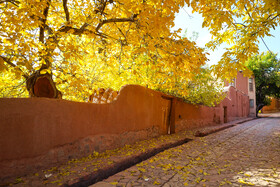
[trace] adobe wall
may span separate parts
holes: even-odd
[[[244,77],[242,73],[243,72],[238,71],[236,79],[236,86],[237,90],[241,91],[247,95],[248,95],[248,93],[249,87],[248,89],[249,84],[248,77]]]
[[[266,106],[263,107],[262,112],[265,113],[275,112],[280,111],[280,99],[278,99],[272,98],[271,101],[270,105]]]
[[[178,101],[176,104],[175,117],[176,121],[175,128],[176,132],[183,130],[201,127],[220,124],[236,120],[246,117],[248,117],[249,113],[249,96],[243,92],[236,89],[235,87],[229,86],[226,92],[226,96],[224,100],[220,104],[215,107],[209,107],[201,105],[194,105],[183,102]]]
[[[175,132],[178,132],[182,130],[191,129],[210,125],[219,124],[221,121],[218,107],[209,107],[201,105],[194,105],[187,103],[178,101],[177,103],[176,101],[175,118]]]
[[[248,89],[249,83],[249,79],[248,77],[244,77],[242,73],[243,72],[237,71],[237,75],[235,79],[235,82],[234,87],[236,87],[236,89],[242,92],[247,95],[248,95],[248,93],[249,87]],[[230,85],[230,84],[226,79],[224,82],[225,87],[231,86]]]
[[[1,149],[0,154],[0,178],[7,176],[11,173],[20,174],[35,167],[47,166],[73,158],[83,156],[95,150],[100,151],[114,148],[143,139],[158,136],[166,131],[166,127],[163,125],[164,119],[163,109],[167,107],[168,102],[160,96],[162,94],[140,86],[131,85],[125,87],[121,90],[117,100],[109,104],[101,104],[83,103],[43,98],[18,98],[0,99],[0,145]],[[28,164],[31,168],[25,168]]]
[[[84,156],[94,151],[100,152],[109,149],[115,148],[141,140],[146,139],[168,133],[168,127],[173,120],[175,130],[173,132],[210,125],[224,123],[224,107],[227,107],[228,121],[248,115],[246,110],[249,100],[240,92],[239,94],[232,86],[228,92],[228,96],[221,104],[216,107],[208,107],[201,105],[194,105],[186,103],[181,100],[147,88],[135,85],[128,85],[121,89],[116,101],[108,104],[103,104],[83,103],[52,99],[42,98],[10,98],[0,99],[0,169],[0,181],[11,176],[17,176],[62,163],[70,159]]]
[[[249,114],[249,96],[242,92],[231,86],[229,87],[228,87],[226,92],[227,96],[226,97],[219,105],[220,111],[220,115],[223,122],[227,121],[227,122],[239,119],[245,117],[247,117]],[[226,120],[224,116],[226,112],[227,115]]]

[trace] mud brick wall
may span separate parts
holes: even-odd
[[[0,178],[3,179],[13,176],[19,176],[26,173],[34,172],[38,169],[47,168],[66,161],[73,158],[78,158],[89,154],[94,151],[100,152],[122,146],[126,144],[131,144],[137,141],[151,138],[164,134],[172,133],[192,128],[222,123],[224,122],[224,106],[228,107],[227,116],[228,121],[247,115],[246,109],[247,105],[246,95],[239,93],[233,88],[228,89],[228,96],[221,104],[216,107],[208,107],[201,105],[194,105],[186,103],[181,100],[147,88],[135,85],[127,85],[121,89],[116,101],[106,104],[84,103],[44,98],[0,98]],[[240,113],[240,108],[245,111]],[[238,99],[239,95],[243,99]]]

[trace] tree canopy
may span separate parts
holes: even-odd
[[[261,55],[257,55],[249,59],[246,63],[247,67],[253,72],[255,77],[256,93],[257,115],[258,111],[262,109],[262,107],[270,104],[270,97],[280,98],[280,63],[279,59],[276,58],[276,54],[273,54],[269,52],[265,53],[267,54],[263,53]]]
[[[215,71],[226,78],[232,77],[236,76],[236,69],[242,70],[248,75],[249,73],[244,65],[248,58],[258,53],[259,49],[258,43],[265,36],[271,36],[270,31],[278,26],[280,22],[280,5],[279,0],[251,0],[247,1],[243,0],[215,1],[209,0],[198,0],[190,2],[194,12],[195,11],[201,13],[204,18],[203,27],[208,27],[212,36],[212,40],[207,45],[210,49],[214,49],[222,43],[226,43],[229,47],[226,48],[226,52],[223,54],[222,58],[215,67]]]
[[[279,23],[279,4],[277,0],[247,1],[222,1],[198,0],[194,1],[182,0],[159,1],[153,0],[136,1],[132,0],[90,0],[86,1],[50,0],[41,1],[37,0],[0,0],[0,73],[5,81],[0,86],[2,96],[13,95],[25,95],[29,94],[22,89],[25,82],[30,96],[37,96],[46,88],[38,86],[39,83],[46,87],[51,96],[57,98],[61,95],[58,89],[64,94],[64,98],[81,101],[85,101],[95,88],[102,87],[109,87],[118,89],[125,84],[138,84],[177,95],[199,103],[206,100],[211,105],[218,101],[214,97],[221,89],[211,86],[203,87],[209,90],[196,89],[194,93],[192,83],[212,85],[215,76],[205,82],[205,77],[209,78],[215,73],[220,77],[230,79],[236,75],[236,69],[245,69],[244,63],[249,57],[258,52],[258,39],[269,34],[270,29],[274,29]],[[204,17],[203,26],[210,28],[213,39],[207,46],[212,49],[225,42],[231,45],[217,66],[212,70],[202,71],[202,66],[207,62],[206,53],[203,48],[198,47],[195,42],[179,35],[180,30],[170,31],[174,24],[175,14],[185,5],[190,6]],[[206,97],[206,93],[212,93],[210,98]],[[18,87],[21,92],[15,94]],[[53,84],[45,84],[46,80]],[[55,88],[52,93],[51,88]]]
[[[57,0],[37,1],[33,0],[7,1],[3,0],[1,4],[0,55],[0,67],[6,76],[14,73],[18,79],[23,78],[18,84],[22,86],[22,82],[28,82],[27,88],[31,96],[36,94],[34,84],[40,75],[49,74],[53,77],[58,88],[66,94],[66,98],[74,100],[85,100],[96,87],[111,87],[118,89],[125,84],[130,83],[139,84],[170,93],[177,89],[176,93],[182,96],[186,96],[188,91],[178,87],[179,82],[190,82],[207,60],[204,49],[197,47],[196,43],[178,35],[181,30],[170,32],[170,28],[174,26],[175,13],[186,3],[182,1],[166,1],[162,2],[152,1],[129,1],[125,0],[117,1],[108,0],[94,1],[77,1]]]

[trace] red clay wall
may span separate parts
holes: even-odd
[[[240,91],[235,88],[231,86],[230,86],[226,92],[227,96],[220,104],[219,103],[221,120],[223,122],[227,121],[227,122],[239,119],[243,117],[247,117],[249,114],[249,96]],[[224,118],[225,113],[227,114],[226,119]]]
[[[81,103],[68,101],[43,98],[0,99],[0,168],[0,179],[11,176],[19,176],[25,173],[40,169],[64,162],[69,159],[80,157],[95,151],[102,151],[133,143],[136,141],[146,139],[168,133],[168,126],[173,119],[175,126],[174,133],[182,130],[224,122],[224,106],[228,106],[228,121],[247,115],[246,107],[249,111],[248,99],[243,95],[231,87],[228,92],[229,96],[218,107],[208,107],[200,105],[196,106],[183,102],[177,99],[143,87],[134,85],[129,85],[122,88],[116,101],[109,104],[103,104]]]
[[[125,87],[121,90],[117,100],[110,104],[102,104],[82,103],[51,99],[44,98],[0,99],[0,145],[1,149],[0,154],[0,172],[0,178],[15,172],[19,174],[26,169],[25,165],[32,165],[35,167],[40,167],[64,161],[69,158],[82,156],[94,150],[101,151],[121,146],[127,143],[132,143],[138,140],[145,139],[162,134],[166,131],[163,124],[164,116],[163,110],[167,104],[167,100],[161,98],[161,93],[153,91],[143,87],[131,85]]]
[[[247,96],[248,94],[248,89],[249,91],[248,85],[249,87],[249,82],[248,77],[244,77],[242,73],[238,71],[236,79],[236,89],[246,94]]]
[[[175,123],[175,132],[180,132],[178,131],[189,129],[196,128],[204,126],[216,124],[220,122],[219,117],[218,108],[214,107],[208,107],[201,105],[194,105],[178,101],[176,104],[175,115],[176,122]]]
[[[237,74],[236,78],[235,79],[235,85],[236,89],[242,92],[247,95],[248,95],[249,78],[248,77],[244,77],[242,73],[243,72],[238,71]],[[224,82],[226,87],[230,85],[228,81],[226,81]]]
[[[178,101],[176,104],[175,117],[176,121],[175,128],[176,132],[187,129],[219,124],[228,122],[249,116],[249,97],[243,92],[238,90],[234,87],[230,86],[226,92],[226,97],[218,106],[214,107],[208,107],[201,105],[194,105],[183,102]]]
[[[263,107],[262,112],[265,113],[275,112],[280,111],[280,99],[278,99],[272,98],[270,105],[266,106]]]

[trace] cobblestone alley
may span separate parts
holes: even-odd
[[[231,128],[209,135],[205,137],[196,139],[180,146],[166,150],[147,160],[127,169],[91,186],[92,187],[123,186],[161,186],[165,187],[174,186],[248,186],[252,185],[257,186],[280,186],[280,113],[243,123]]]

